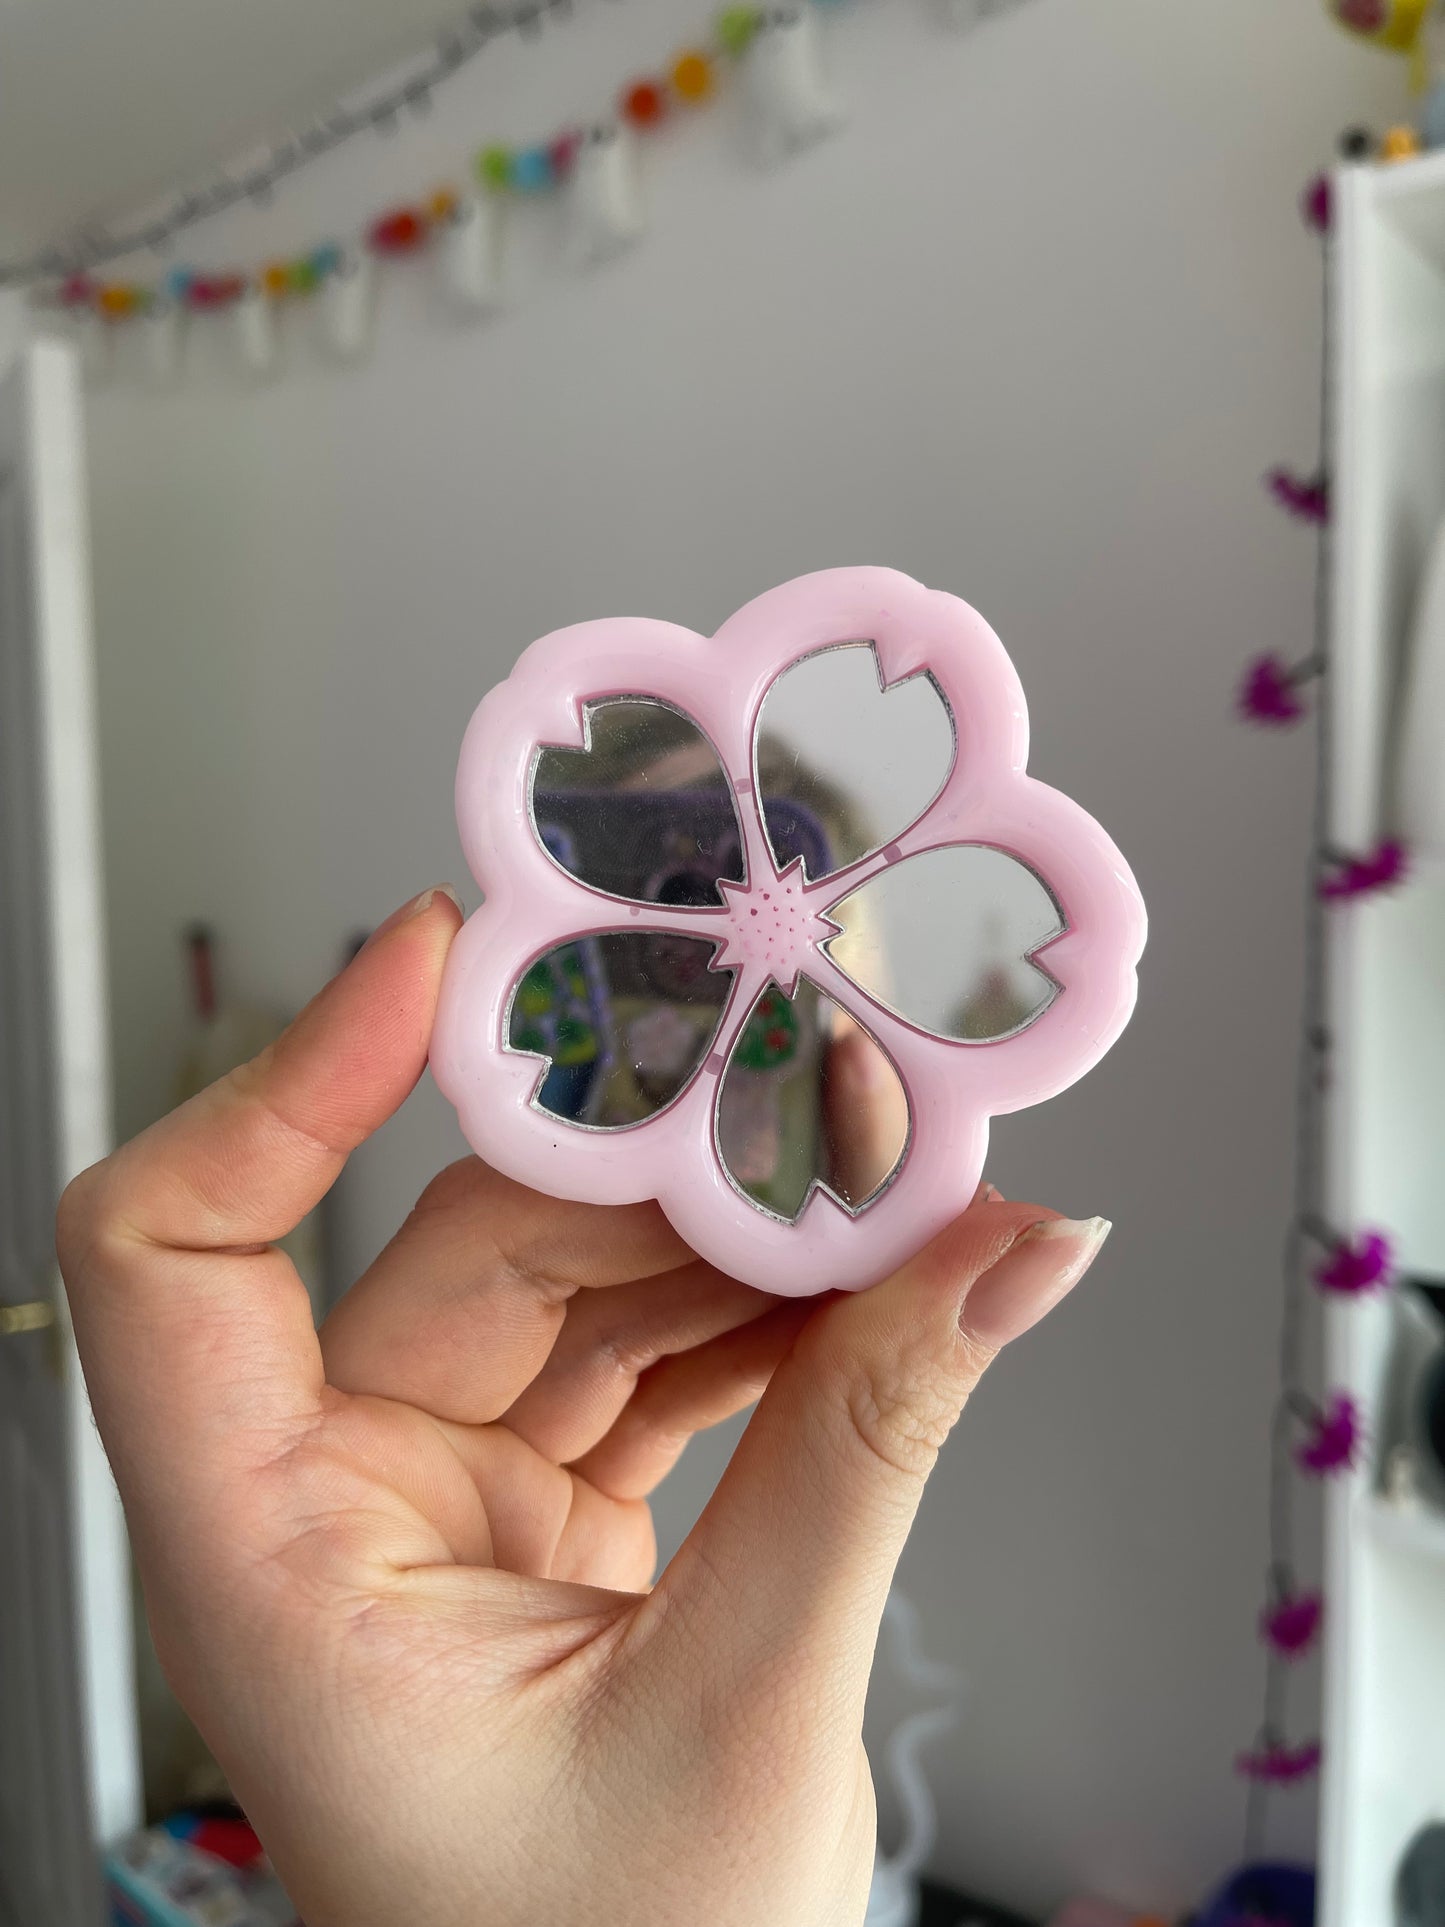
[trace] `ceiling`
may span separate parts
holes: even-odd
[[[463,13],[461,0],[0,0],[0,258],[71,238],[82,226],[134,209],[302,121],[415,52]]]

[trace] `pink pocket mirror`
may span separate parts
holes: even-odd
[[[1027,775],[1028,722],[1022,687],[998,638],[971,606],[887,569],[835,569],[793,580],[745,605],[711,638],[660,621],[621,619],[582,623],[537,640],[479,706],[465,736],[455,790],[461,843],[485,901],[460,932],[446,968],[431,1064],[474,1149],[493,1166],[550,1195],[605,1204],[655,1199],[697,1252],[734,1277],[786,1296],[867,1287],[907,1259],[968,1204],[982,1173],[990,1118],[1051,1098],[1089,1070],[1120,1034],[1133,1008],[1146,912],[1128,867],[1102,828],[1073,801]]]

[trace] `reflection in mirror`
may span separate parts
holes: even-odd
[[[882,691],[877,657],[871,642],[857,642],[813,652],[793,665],[772,685],[762,706],[757,737],[755,779],[774,855],[780,868],[801,854],[811,878],[828,874],[889,843],[916,821],[941,789],[952,766],[955,746],[951,715],[936,682],[922,673]],[[827,847],[820,852],[799,843],[792,833],[797,804],[816,821]],[[778,810],[785,799],[795,806],[785,817]]]
[[[1042,966],[1028,962],[1028,955],[1067,926],[1051,891],[1031,869],[1003,851],[979,845],[957,845],[917,854],[890,866],[827,911],[842,931],[824,946],[836,964],[881,1003],[921,1029],[948,1038],[986,1042],[1012,1035],[1039,1017],[1060,990]]]
[[[718,878],[741,882],[745,874],[741,840],[729,786],[712,745],[690,718],[653,698],[623,696],[587,705],[588,746],[580,749],[549,747],[540,750],[533,768],[531,804],[537,835],[559,864],[590,887],[624,899],[719,907]]]
[[[508,1046],[550,1060],[534,1101],[535,1106],[569,1122],[606,1129],[642,1122],[667,1106],[693,1077],[713,1042],[732,981],[732,972],[709,969],[716,947],[708,940],[632,930],[573,940],[547,953],[529,968],[514,992],[508,1023]]]
[[[862,1208],[878,1193],[901,1162],[909,1138],[909,1109],[904,1087],[891,1060],[872,1037],[806,979],[800,978],[793,998],[771,983],[756,1002],[733,1048],[720,1085],[716,1125],[719,1156],[732,1181],[757,1204],[790,1222],[800,1213],[815,1182],[825,1184],[850,1210]]]

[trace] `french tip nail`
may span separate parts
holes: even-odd
[[[465,910],[458,892],[450,884],[440,884],[427,889],[393,912],[372,931],[360,948],[364,950],[374,944],[378,939],[429,910],[439,894],[447,897],[465,918]]]
[[[959,1328],[986,1347],[997,1349],[1022,1335],[1059,1302],[1087,1272],[1111,1228],[1109,1220],[1097,1216],[1088,1220],[1045,1219],[1027,1227],[988,1270],[966,1291],[959,1313]]]
[[[1028,1228],[1023,1235],[1023,1239],[1043,1241],[1069,1239],[1091,1252],[1096,1252],[1108,1237],[1113,1227],[1111,1221],[1101,1215],[1084,1220],[1061,1218],[1046,1220]]]

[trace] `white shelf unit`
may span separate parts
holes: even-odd
[[[1349,168],[1337,175],[1332,300],[1334,314],[1332,672],[1330,680],[1332,843],[1364,852],[1391,829],[1393,748],[1402,656],[1422,569],[1445,508],[1445,154],[1393,166]],[[1394,1927],[1393,1883],[1402,1852],[1422,1823],[1445,1818],[1445,1523],[1425,1512],[1397,1512],[1381,1494],[1374,1453],[1352,1476],[1331,1485],[1327,1505],[1325,1756],[1321,1825],[1322,1927]],[[1328,1212],[1338,1228],[1388,1230],[1405,1270],[1445,1276],[1445,870],[1422,862],[1399,891],[1330,911],[1327,928],[1332,1068],[1326,1144]],[[1326,1349],[1330,1384],[1352,1391],[1377,1442],[1393,1317],[1387,1300],[1330,1307]]]

